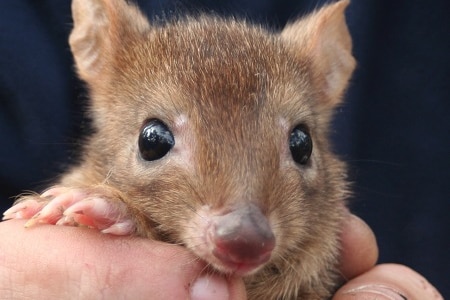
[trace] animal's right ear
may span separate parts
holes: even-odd
[[[74,27],[70,36],[69,41],[79,75],[84,80],[88,82],[94,80],[111,61],[115,51],[129,39],[137,34],[141,34],[149,28],[149,24],[147,20],[141,13],[136,6],[128,4],[123,0],[73,0],[72,5],[72,11]]]

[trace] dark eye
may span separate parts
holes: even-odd
[[[175,143],[174,136],[166,125],[161,121],[157,119],[152,119],[147,122],[142,128],[140,134],[138,144],[141,157],[145,160],[150,161],[156,160],[161,158],[167,154],[171,150]]]
[[[304,125],[297,125],[292,131],[290,135],[289,145],[292,156],[295,162],[299,164],[304,165],[308,162],[312,152],[312,146],[313,148],[312,140],[308,132],[308,131]]]

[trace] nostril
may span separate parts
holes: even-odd
[[[213,254],[224,263],[228,264],[251,265],[257,267],[270,259],[271,253],[275,246],[275,238],[270,225],[267,219],[262,213],[259,208],[253,205],[250,205],[245,207],[237,209],[223,216],[217,217],[213,236],[213,240],[215,248]]]

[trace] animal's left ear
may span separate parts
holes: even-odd
[[[348,0],[343,0],[327,6],[306,17],[288,25],[281,33],[281,38],[286,41],[299,59],[306,59],[311,60],[313,76],[318,88],[324,92],[326,96],[326,104],[333,106],[340,102],[341,97],[347,86],[348,81],[356,65],[355,60],[351,53],[352,47],[352,43],[348,28],[346,24],[344,12],[350,1]]]

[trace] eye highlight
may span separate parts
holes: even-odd
[[[152,161],[157,160],[165,156],[173,147],[175,143],[174,137],[168,126],[161,121],[157,119],[151,119],[143,126],[140,132],[138,143],[140,155],[144,160],[148,161]]]
[[[306,126],[302,125],[297,125],[292,131],[290,135],[289,142],[289,146],[293,160],[297,163],[301,165],[305,165],[308,161],[311,155],[313,146],[312,140]]]

